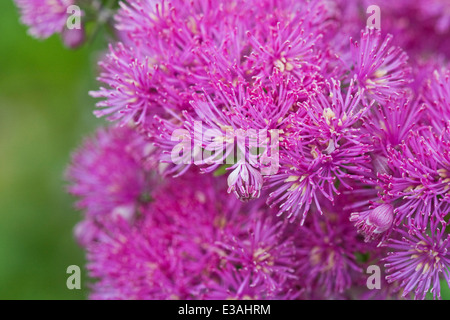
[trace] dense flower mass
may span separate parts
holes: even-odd
[[[164,182],[154,186],[151,193],[152,202],[141,211],[142,218],[132,224],[120,217],[113,221],[103,224],[97,241],[87,246],[89,261],[88,268],[93,276],[101,280],[94,285],[92,298],[147,299],[243,298],[247,296],[253,298],[277,298],[287,296],[291,293],[291,279],[295,278],[294,261],[296,250],[293,242],[285,232],[285,223],[274,218],[270,210],[253,206],[249,208],[235,200],[230,201],[224,192],[225,184],[223,177],[218,181],[209,175],[203,175],[199,178],[190,172],[168,183]],[[195,187],[187,187],[193,178],[198,181]]]
[[[67,173],[70,193],[78,197],[77,207],[85,213],[74,232],[86,251],[90,275],[93,279],[91,299],[357,299],[440,298],[441,285],[450,285],[450,268],[448,223],[450,211],[450,24],[450,6],[446,0],[400,1],[378,1],[381,29],[375,29],[368,18],[379,19],[369,1],[287,0],[189,0],[123,0],[113,7],[95,6],[99,18],[111,13],[115,38],[99,62],[100,88],[89,93],[98,100],[95,115],[112,121],[110,127],[99,130],[75,153]],[[42,38],[63,30],[64,1],[15,0],[31,33]],[[376,266],[382,269],[376,288],[368,286],[366,269]]]

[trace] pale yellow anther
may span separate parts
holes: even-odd
[[[377,69],[374,74],[374,75],[376,78],[380,78],[387,74],[387,70],[383,69]]]
[[[448,171],[445,169],[441,169],[437,170],[437,172],[441,178],[447,178],[448,176]]]
[[[423,263],[420,263],[416,266],[415,271],[417,272],[421,270],[423,265]]]
[[[292,71],[294,69],[294,65],[288,62],[288,64],[287,62],[285,66],[286,70],[287,71]]]
[[[282,72],[286,71],[285,70],[285,65],[282,61],[278,59],[278,61],[277,59],[274,63],[274,66],[280,70]]]
[[[319,156],[317,151],[317,147],[313,145],[312,148],[311,152],[310,152],[314,159],[318,158],[318,156]]]
[[[331,108],[325,108],[323,112],[323,115],[327,124],[330,125],[332,119],[336,119],[336,115],[335,114]]]
[[[298,176],[292,175],[288,177],[284,182],[291,182],[299,180],[300,177]]]

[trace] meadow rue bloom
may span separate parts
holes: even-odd
[[[369,95],[369,97],[384,100],[393,95],[398,95],[406,89],[406,85],[411,81],[410,78],[411,69],[407,64],[408,55],[400,48],[392,45],[392,35],[388,35],[383,41],[380,30],[366,28],[368,29],[361,32],[360,42],[351,39],[351,50],[353,62],[354,72],[357,75],[358,85],[366,90]]]
[[[64,29],[61,34],[63,42],[66,47],[71,49],[75,49],[79,47],[85,42],[86,38],[85,29],[82,25],[80,29]]]
[[[151,192],[154,202],[143,211],[141,218],[131,225],[121,220],[104,224],[104,237],[88,247],[89,270],[92,277],[99,279],[94,285],[92,298],[139,299],[182,299],[213,298],[219,296],[222,287],[229,296],[277,297],[279,293],[288,291],[290,285],[289,278],[294,276],[289,266],[296,250],[288,238],[284,237],[279,224],[273,224],[267,211],[251,209],[250,214],[239,202],[226,199],[226,194],[215,192],[225,186],[223,178],[219,187],[211,175],[203,175],[196,187],[186,188],[186,182],[190,180],[194,174],[188,173],[181,177],[167,181]],[[266,216],[265,222],[251,222]],[[232,287],[237,290],[232,294]]]
[[[90,94],[101,99],[96,114],[124,124],[135,123],[137,132],[156,144],[149,161],[162,161],[167,181],[151,189],[152,202],[134,208],[134,219],[125,221],[123,213],[100,223],[89,214],[76,230],[80,242],[88,248],[91,274],[99,279],[94,286],[92,298],[202,299],[341,298],[355,297],[363,281],[363,269],[369,262],[376,263],[397,246],[391,235],[410,233],[410,237],[424,237],[432,219],[443,223],[449,209],[448,182],[447,81],[444,72],[413,78],[412,68],[426,72],[430,69],[407,64],[408,54],[394,44],[404,41],[394,28],[395,37],[368,28],[361,31],[360,40],[354,42],[359,14],[343,2],[331,7],[324,1],[235,2],[130,0],[122,3],[115,19],[120,41],[110,47],[110,51],[100,64],[102,71],[99,80],[108,86]],[[387,298],[395,295],[394,289],[405,285],[398,272],[387,280],[396,281],[377,296]],[[274,216],[277,211],[291,221],[298,219],[302,227],[287,224]],[[276,153],[272,152],[267,133],[277,131]],[[275,155],[279,161],[268,175],[263,172]],[[144,157],[138,157],[133,170],[142,172]],[[116,204],[111,212],[126,212],[126,206]],[[227,197],[226,190],[235,194],[243,203]],[[342,11],[353,15],[348,21],[342,19]],[[350,50],[341,43],[351,36]],[[199,166],[204,175],[199,177],[192,165]],[[442,243],[433,237],[428,243],[438,246]],[[437,276],[427,274],[428,280],[436,282]],[[146,179],[139,188],[150,189]],[[191,181],[197,181],[191,188],[183,188]],[[381,240],[383,247],[375,247],[375,240]],[[369,256],[362,262],[356,254]],[[412,283],[423,286],[425,279]],[[266,208],[264,200],[274,208]]]
[[[98,91],[94,91],[90,92],[91,96],[98,98],[107,98],[97,103],[97,107],[103,108],[94,112],[97,117],[108,115],[110,120],[116,120],[120,119],[122,124],[126,124],[130,120],[138,124],[146,121],[146,119],[151,119],[153,115],[164,113],[164,109],[163,104],[169,104],[168,100],[169,92],[176,96],[177,93],[170,92],[170,87],[165,87],[158,82],[159,72],[157,68],[153,66],[150,59],[141,55],[139,49],[128,47],[121,43],[118,43],[116,48],[110,46],[110,51],[105,60],[99,63],[100,66],[103,70],[98,80],[107,84],[110,88],[102,88]]]
[[[83,210],[83,219],[74,229],[75,236],[87,253],[89,275],[97,281],[93,282],[90,298],[98,299],[327,299],[424,297],[428,291],[440,299],[440,279],[449,280],[448,233],[446,229],[450,207],[450,81],[446,60],[450,55],[448,35],[449,24],[444,0],[408,1],[378,1],[382,11],[381,31],[367,26],[369,0],[338,1],[316,0],[215,0],[122,0],[115,10],[93,3],[94,17],[85,17],[100,23],[114,13],[114,36],[99,63],[101,87],[89,93],[98,100],[95,115],[116,123],[98,131],[75,152],[67,172],[70,193],[77,197],[76,208]],[[67,47],[74,48],[84,41],[84,29],[67,30],[67,7],[80,1],[71,0],[15,0],[32,35],[43,39],[60,32]],[[382,289],[376,293],[365,291],[367,265],[385,263],[387,278],[381,280]]]
[[[417,61],[425,57],[432,57],[437,58],[440,56],[450,57],[450,41],[448,37],[449,26],[448,3],[446,0],[425,0],[413,2],[406,0],[393,1],[387,0],[381,0],[376,3],[381,8],[381,27],[382,31],[394,35],[395,44],[408,51],[408,55],[412,58]],[[361,11],[374,3],[370,0],[364,0],[359,2]],[[354,6],[354,2],[350,1],[346,1],[348,6]]]
[[[398,168],[398,174],[381,176],[384,184],[385,194],[398,200],[395,211],[396,215],[395,221],[397,225],[407,219],[408,224],[414,223],[425,232],[431,217],[441,221],[447,215],[449,206],[449,198],[448,191],[450,187],[447,176],[449,161],[449,133],[448,129],[438,136],[428,128],[417,132],[411,131],[407,139],[400,145],[398,149],[390,148],[390,160],[393,167]]]
[[[334,195],[340,193],[335,186],[337,181],[344,186],[351,189],[347,180],[355,179],[359,180],[363,178],[361,174],[371,170],[364,166],[369,162],[368,154],[370,146],[362,142],[360,136],[360,129],[355,125],[367,111],[370,106],[361,101],[361,92],[355,92],[353,81],[346,92],[342,94],[340,82],[333,80],[327,83],[328,91],[319,93],[308,102],[301,104],[301,108],[290,118],[285,134],[287,138],[280,151],[280,172],[267,178],[269,182],[268,186],[271,190],[268,201],[273,206],[279,206],[280,213],[287,212],[289,218],[300,217],[300,224],[304,223],[307,213],[313,202],[319,212],[323,212],[317,196],[321,195],[332,202]]]
[[[450,118],[450,70],[434,70],[432,76],[426,82],[424,86],[423,92],[430,116],[429,117],[430,122],[436,129],[442,129]]]
[[[293,241],[292,235],[286,236],[286,225],[282,222],[274,223],[270,217],[266,222],[262,216],[258,220],[248,221],[243,230],[235,234],[225,235],[225,239],[220,243],[220,247],[225,251],[227,257],[226,260],[240,266],[244,271],[248,271],[251,276],[248,281],[251,287],[258,286],[262,283],[266,284],[268,293],[277,292],[280,281],[288,281],[296,278],[295,269],[295,260],[296,248]],[[260,215],[264,215],[262,211]]]
[[[372,144],[374,148],[373,153],[374,166],[380,174],[385,173],[394,168],[389,168],[388,160],[388,147],[396,148],[406,139],[409,133],[416,125],[420,124],[426,107],[425,105],[417,100],[412,100],[407,94],[396,98],[392,96],[382,103],[377,103],[371,108],[370,113],[363,125],[362,131],[367,135],[368,139],[367,143]]]
[[[75,4],[75,0],[14,0],[21,13],[21,21],[30,28],[29,32],[33,37],[44,39],[49,37],[55,33],[62,33],[66,26],[67,20],[69,16],[67,10],[71,5]]]
[[[263,182],[263,175],[269,175],[277,172],[278,166],[278,156],[279,134],[285,124],[286,116],[295,99],[295,93],[288,93],[286,87],[291,83],[277,73],[269,79],[270,83],[265,86],[257,80],[251,89],[245,80],[239,79],[232,83],[218,80],[215,84],[219,90],[214,97],[194,94],[191,104],[195,112],[192,116],[189,112],[183,112],[184,119],[176,119],[183,122],[178,126],[171,122],[160,119],[162,135],[156,142],[162,147],[173,147],[173,144],[165,142],[170,136],[170,140],[182,140],[188,144],[183,147],[190,150],[189,159],[183,155],[180,162],[187,164],[194,163],[202,167],[202,172],[210,172],[225,164],[230,166],[226,169],[231,172],[228,177],[228,193],[233,192],[242,200],[254,199],[259,197]],[[191,139],[193,144],[193,149],[191,149]]]
[[[411,226],[408,232],[402,229],[398,230],[398,237],[392,238],[388,246],[390,251],[384,260],[388,275],[386,278],[389,282],[397,281],[403,290],[402,296],[405,296],[413,291],[416,299],[424,299],[428,292],[432,293],[433,298],[440,298],[440,276],[442,275],[450,286],[450,264],[449,245],[450,235],[445,233],[446,223],[442,223],[440,227],[438,222],[433,221],[428,232],[422,234],[421,230]]]
[[[315,214],[311,215],[306,222],[306,226],[302,231],[297,234],[298,258],[300,280],[307,289],[307,292],[313,295],[323,292],[325,296],[344,293],[344,291],[350,288],[353,282],[352,278],[361,274],[361,267],[356,260],[354,252],[363,252],[372,246],[368,245],[365,249],[363,242],[359,239],[355,229],[348,220],[348,212],[336,212],[327,210],[322,216]]]
[[[74,153],[71,166],[67,169],[67,177],[71,184],[68,188],[69,193],[79,198],[76,205],[78,209],[84,210],[87,216],[94,218],[107,215],[120,215],[127,219],[132,219],[135,213],[135,209],[143,195],[147,192],[147,179],[152,175],[146,171],[142,163],[151,148],[142,136],[128,126],[120,128],[108,128],[98,130],[94,137],[87,139],[78,151]]]
[[[311,1],[300,6],[294,4],[290,9],[293,14],[291,19],[287,17],[282,22],[278,19],[269,22],[277,27],[268,29],[265,33],[259,29],[259,33],[254,35],[250,32],[248,32],[249,41],[254,49],[251,60],[254,60],[255,67],[260,70],[257,75],[272,75],[274,67],[283,73],[289,73],[300,79],[305,77],[305,74],[313,75],[312,80],[317,74],[316,70],[319,69],[320,54],[318,51],[324,47],[317,44],[322,38],[326,24],[314,23],[325,19],[327,14],[324,3],[317,1]],[[277,18],[285,12],[277,8],[273,18]],[[264,44],[259,41],[258,37],[262,38],[266,40]]]

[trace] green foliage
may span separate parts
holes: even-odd
[[[95,88],[96,62],[99,48],[104,46],[99,37],[92,45],[75,52],[65,49],[57,35],[46,41],[36,40],[27,35],[25,26],[20,24],[18,14],[12,0],[0,1],[0,28],[3,32],[0,42],[0,158],[0,299],[85,299],[87,294],[87,281],[82,281],[82,290],[67,290],[66,285],[66,268],[74,263],[83,269],[85,262],[82,250],[77,246],[71,231],[81,215],[73,209],[73,199],[65,193],[64,171],[72,151],[82,140],[83,136],[93,131],[94,127],[102,123],[91,114],[95,103],[88,95],[89,90]]]

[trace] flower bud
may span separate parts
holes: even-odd
[[[65,28],[62,33],[61,36],[62,36],[62,40],[65,46],[70,49],[76,49],[82,45],[85,41],[85,30],[83,26],[79,29],[69,29]]]
[[[355,225],[357,228],[359,233],[363,234],[365,237],[365,241],[367,242],[376,238],[381,234],[388,230],[391,226],[393,222],[394,218],[394,210],[392,204],[382,204],[377,207],[371,210],[365,211],[360,213],[358,212],[351,214],[350,221],[356,221]]]

